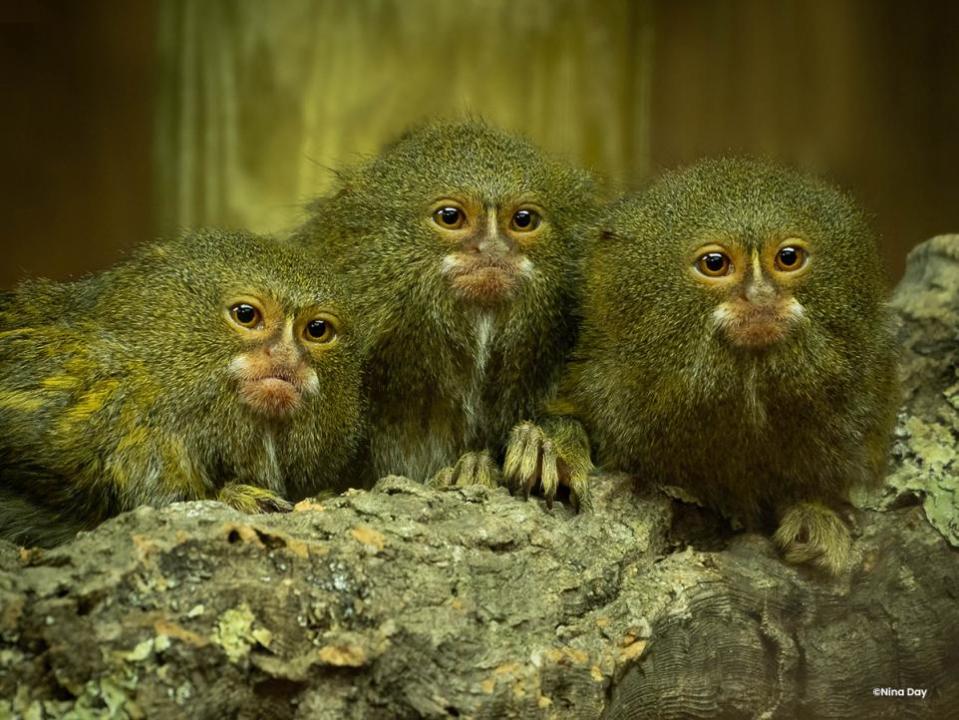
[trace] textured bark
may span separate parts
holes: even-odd
[[[836,579],[782,563],[766,536],[728,532],[708,513],[649,491],[634,493],[632,478],[616,475],[595,476],[595,511],[584,516],[480,487],[437,491],[402,478],[384,478],[372,492],[355,491],[327,501],[302,503],[291,515],[244,516],[216,503],[191,503],[127,513],[53,551],[0,548],[0,717],[293,718],[500,717],[959,718],[959,561],[956,506],[959,327],[959,235],[934,240],[918,249],[894,301],[903,318],[905,401],[889,480],[881,492],[859,496],[853,569]],[[925,689],[925,698],[874,695],[874,689]]]

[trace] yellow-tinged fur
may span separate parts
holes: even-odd
[[[36,391],[0,391],[0,408],[21,412],[33,412],[43,407],[46,402],[40,393]]]
[[[543,153],[530,142],[475,121],[429,123],[409,131],[369,162],[342,172],[336,192],[314,203],[311,219],[294,233],[294,240],[333,262],[350,282],[362,312],[375,322],[376,334],[368,375],[371,400],[371,430],[366,460],[371,478],[398,473],[420,480],[462,484],[500,482],[497,465],[512,425],[534,417],[554,386],[575,333],[574,302],[577,263],[582,245],[579,227],[597,210],[597,190],[589,175]],[[460,209],[467,221],[443,228],[435,213],[450,205]],[[526,231],[512,224],[518,210],[534,212],[542,222]]]
[[[295,499],[349,482],[342,472],[362,436],[363,414],[360,386],[364,331],[356,325],[350,304],[321,263],[289,247],[245,233],[207,232],[140,249],[131,259],[106,272],[71,283],[26,282],[0,306],[0,536],[24,543],[53,544],[118,512],[140,505],[203,498],[220,499],[246,511],[289,508],[284,495]],[[321,350],[287,332],[283,339],[288,364],[298,363],[310,381],[296,407],[282,416],[266,415],[244,402],[239,389],[244,380],[230,370],[238,357],[271,358],[264,343],[275,342],[269,330],[240,332],[229,321],[230,301],[238,296],[261,298],[285,327],[302,329],[322,309],[336,319],[338,336]]]
[[[839,514],[851,484],[876,481],[883,473],[898,401],[895,345],[879,250],[860,212],[848,198],[821,181],[780,168],[743,160],[714,160],[663,177],[645,192],[627,197],[613,206],[595,231],[584,269],[583,325],[557,401],[551,405],[553,429],[546,437],[566,437],[585,425],[601,466],[635,473],[642,483],[681,486],[710,506],[759,530],[777,527],[775,539],[787,560],[812,563],[837,573],[848,558],[849,531]],[[696,264],[705,254],[717,249],[732,259],[728,271],[708,278]],[[804,263],[791,270],[775,266],[783,246],[809,251]],[[561,455],[567,464],[586,463],[589,450],[579,443]]]

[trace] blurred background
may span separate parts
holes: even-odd
[[[526,134],[543,146],[596,170],[617,190],[639,187],[659,171],[706,155],[744,153],[780,160],[829,177],[855,195],[872,218],[894,279],[899,277],[907,250],[932,234],[959,231],[959,3],[946,0],[526,0],[24,0],[0,2],[0,218],[0,290],[32,274],[63,278],[106,267],[137,242],[204,224],[281,233],[302,220],[304,203],[331,185],[330,168],[358,161],[419,118],[470,113]]]

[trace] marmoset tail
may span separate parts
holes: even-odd
[[[143,504],[160,505],[179,500],[217,498],[245,511],[288,508],[288,500],[338,486],[362,436],[364,411],[360,390],[363,340],[347,297],[318,260],[276,242],[244,233],[203,232],[175,241],[144,246],[132,258],[103,273],[70,283],[29,282],[6,299],[0,338],[0,536],[23,543],[54,544],[117,513]]]

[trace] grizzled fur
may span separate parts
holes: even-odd
[[[377,334],[369,376],[372,422],[367,471],[373,478],[394,472],[425,481],[461,460],[457,468],[458,482],[495,483],[489,461],[500,453],[513,424],[533,416],[554,384],[574,337],[576,323],[572,317],[581,240],[579,228],[596,210],[595,188],[589,176],[547,156],[529,142],[475,121],[427,124],[406,133],[369,162],[341,173],[338,191],[314,204],[311,218],[293,237],[336,265],[349,280],[363,315],[374,318]],[[467,195],[488,208],[503,207],[519,197],[533,197],[544,210],[544,229],[535,243],[525,251],[532,270],[513,298],[493,307],[480,307],[455,296],[440,267],[450,247],[430,223],[431,204],[454,193]]]
[[[315,260],[270,240],[243,233],[202,232],[175,241],[144,246],[130,259],[108,271],[70,283],[35,281],[23,284],[6,300],[0,316],[0,536],[26,543],[53,544],[116,513],[143,504],[163,504],[178,500],[218,498],[246,510],[285,506],[284,496],[293,499],[340,484],[340,472],[353,454],[362,432],[363,410],[360,389],[363,342],[345,295]],[[260,416],[241,403],[228,367],[245,342],[225,321],[225,298],[238,292],[271,297],[289,316],[318,303],[334,311],[344,321],[338,343],[313,363],[320,388],[288,417],[281,419]]]
[[[896,356],[879,250],[861,214],[850,200],[824,182],[750,160],[709,160],[663,177],[645,192],[625,198],[612,207],[598,229],[587,260],[582,331],[553,412],[586,427],[601,466],[636,473],[641,482],[683,486],[702,501],[752,526],[779,525],[777,540],[789,557],[837,570],[843,563],[846,530],[834,511],[843,502],[852,483],[876,480],[883,472],[897,404]],[[811,266],[793,291],[804,312],[787,337],[761,350],[728,343],[714,321],[717,297],[689,272],[693,248],[711,241],[740,247],[747,253],[793,236],[809,240]]]

